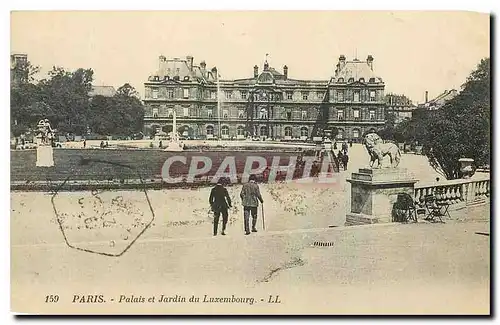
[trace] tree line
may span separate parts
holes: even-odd
[[[385,128],[379,133],[383,138],[393,140],[397,142],[416,143],[422,145],[422,153],[427,156],[431,165],[448,179],[461,178],[459,158],[473,158],[476,166],[489,165],[491,156],[491,128],[490,59],[486,58],[481,60],[477,67],[468,77],[463,85],[460,93],[437,110],[429,110],[424,107],[418,108],[413,111],[411,119],[406,120],[395,126],[394,116],[387,116]]]
[[[19,136],[34,129],[40,119],[47,118],[60,135],[85,135],[92,134],[122,136],[130,136],[143,130],[144,107],[133,87],[127,83],[120,87],[112,98],[99,95],[90,97],[94,71],[90,69],[78,69],[74,71],[68,71],[61,67],[53,67],[46,78],[36,81],[33,76],[39,71],[38,67],[32,65],[28,62],[27,64],[14,68],[14,75],[30,76],[17,83],[11,83],[10,101],[11,109],[11,132],[13,136]]]

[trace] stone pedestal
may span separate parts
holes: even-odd
[[[39,145],[37,148],[37,155],[36,166],[39,167],[50,167],[54,166],[53,152],[53,148],[51,146],[45,145]]]
[[[167,146],[164,150],[164,151],[173,152],[178,152],[183,151],[183,149],[180,144],[179,142],[175,141],[170,141]]]
[[[362,168],[356,173],[352,173],[352,177],[346,181],[351,184],[351,205],[350,212],[346,217],[346,226],[353,225],[392,222],[392,207],[400,193],[407,193],[413,197],[414,195],[414,184],[418,181],[405,168],[386,168],[376,169]]]

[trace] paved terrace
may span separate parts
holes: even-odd
[[[382,224],[378,225],[313,229],[268,230],[247,236],[243,235],[240,218],[229,226],[228,236],[211,237],[209,223],[186,227],[181,231],[175,227],[168,230],[178,234],[167,239],[161,236],[164,225],[156,224],[121,257],[109,257],[78,251],[65,245],[58,227],[50,221],[50,214],[43,213],[25,214],[11,219],[11,253],[12,301],[13,310],[27,312],[41,308],[54,311],[108,313],[115,311],[134,313],[224,313],[229,311],[226,304],[119,304],[115,303],[74,305],[70,303],[73,294],[105,294],[107,300],[120,295],[168,295],[201,296],[205,294],[253,297],[258,301],[255,305],[231,305],[232,313],[298,313],[360,314],[413,313],[487,314],[489,310],[490,260],[490,241],[489,206],[483,205],[452,212],[452,220],[441,223]],[[49,306],[43,302],[47,293],[61,294],[61,303]],[[280,295],[281,304],[268,304],[259,300],[272,295]],[[90,247],[98,250],[109,248],[109,242],[85,242]],[[273,223],[273,215],[268,215],[268,222]]]

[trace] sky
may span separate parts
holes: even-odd
[[[42,76],[55,65],[71,70],[91,67],[94,71],[94,85],[110,85],[116,88],[128,82],[144,95],[144,81],[157,70],[159,56],[186,58],[187,54],[193,56],[195,64],[205,60],[209,69],[216,65],[224,79],[244,78],[253,76],[253,66],[257,64],[261,70],[267,52],[269,65],[281,71],[284,64],[289,67],[289,78],[327,80],[333,76],[338,57],[343,53],[349,61],[356,57],[364,61],[368,55],[374,56],[374,72],[384,80],[386,93],[406,94],[415,103],[423,102],[426,89],[430,99],[449,89],[458,89],[482,58],[490,56],[490,19],[488,14],[460,11],[251,11],[244,12],[216,11],[141,11],[47,12],[12,12],[11,17],[11,52],[28,54],[28,60],[42,68]]]

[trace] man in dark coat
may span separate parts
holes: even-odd
[[[222,213],[223,222],[221,235],[226,235],[225,231],[228,219],[228,208],[232,207],[231,200],[227,190],[223,185],[224,181],[219,178],[217,185],[213,187],[210,194],[209,201],[211,208],[214,213],[213,231],[213,235],[216,236],[218,227],[219,218]]]
[[[345,171],[346,170],[347,170],[348,163],[349,159],[349,155],[348,157],[347,153],[344,153],[342,156],[342,163]]]
[[[242,204],[244,208],[244,222],[245,236],[250,234],[249,222],[250,218],[250,213],[252,216],[252,232],[257,232],[256,226],[257,220],[257,209],[259,205],[259,200],[261,204],[263,201],[258,184],[256,183],[256,179],[255,175],[251,175],[248,183],[244,184],[240,193],[240,197],[242,200]]]

